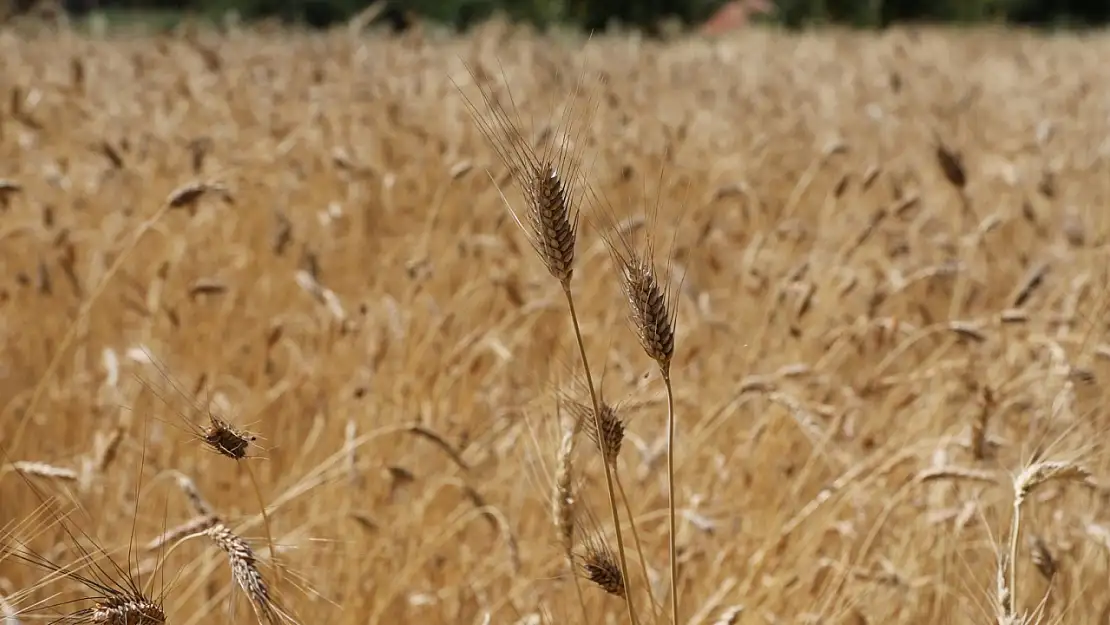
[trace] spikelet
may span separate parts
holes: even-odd
[[[614,467],[622,446],[625,430],[625,425],[617,409],[611,404],[599,397],[600,411],[600,420],[595,421],[592,406],[570,399],[565,399],[568,410],[579,425],[577,427],[583,428],[590,439],[597,447],[605,461]],[[600,434],[597,430],[600,425]]]
[[[205,532],[212,542],[226,554],[234,579],[246,594],[259,619],[269,624],[280,623],[279,612],[267,586],[257,566],[257,560],[254,552],[246,541],[217,519],[214,518],[212,523]]]
[[[558,454],[558,461],[555,476],[552,503],[553,520],[558,536],[559,541],[566,553],[570,553],[573,549],[575,496],[572,482],[573,476],[572,461],[575,437],[572,429],[567,429],[561,441]]]
[[[163,625],[166,620],[165,613],[161,607],[153,602],[143,599],[135,599],[122,596],[115,596],[99,602],[89,611],[88,616],[90,622],[98,624],[111,625]]]
[[[581,576],[605,592],[616,597],[624,598],[626,590],[621,568],[615,552],[601,534],[595,534],[585,538],[576,557]]]
[[[482,114],[477,105],[464,95],[465,104],[480,132],[495,150],[502,164],[510,169],[516,186],[523,197],[523,206],[516,207],[501,193],[504,204],[551,275],[567,288],[572,277],[579,221],[578,203],[585,185],[582,150],[584,133],[589,127],[598,102],[589,99],[583,107],[579,105],[581,85],[579,81],[557,126],[541,134],[537,147],[526,137],[514,103],[510,112],[486,86],[479,84],[483,104],[489,112],[488,118]],[[480,80],[468,66],[471,78],[478,84]]]
[[[578,517],[579,548],[572,554],[579,575],[608,594],[621,598],[625,597],[627,587],[618,555],[606,538],[596,517],[588,505],[581,505]]]
[[[1095,486],[1091,473],[1085,467],[1066,461],[1042,461],[1029,466],[1014,479],[1014,488],[1015,494],[1014,507],[1019,508],[1027,496],[1040,485],[1046,483],[1054,481],[1068,481],[1079,482],[1089,486]]]
[[[642,245],[637,245],[628,231],[620,226],[613,208],[601,194],[590,192],[588,199],[595,216],[600,222],[601,235],[611,257],[626,304],[632,329],[645,353],[656,362],[665,375],[669,375],[669,370],[675,347],[675,329],[677,309],[670,282],[670,262],[667,263],[667,280],[661,280],[655,264],[655,248],[654,235],[650,230],[654,229],[658,206],[654,208],[646,222],[648,232]]]

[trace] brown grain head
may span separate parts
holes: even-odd
[[[675,347],[675,334],[677,317],[676,292],[672,280],[676,274],[672,270],[675,248],[673,239],[662,273],[656,263],[656,242],[660,196],[645,205],[647,213],[643,227],[635,229],[643,232],[642,240],[637,241],[634,233],[622,227],[617,211],[606,195],[590,187],[586,196],[591,218],[596,224],[614,266],[620,288],[625,300],[631,327],[645,353],[668,375]]]
[[[271,594],[268,586],[258,568],[256,555],[248,542],[222,523],[215,521],[205,532],[212,542],[224,552],[228,559],[234,580],[246,594],[259,619],[269,625],[274,625],[282,621],[282,614]]]
[[[107,625],[163,625],[166,621],[166,616],[161,605],[146,599],[140,598],[136,599],[123,596],[114,596],[97,603],[90,613],[90,622]]]
[[[568,428],[564,434],[559,446],[552,496],[552,515],[558,538],[560,544],[568,554],[573,550],[576,502],[573,481],[573,457],[575,442],[574,431]]]
[[[627,589],[618,554],[610,542],[594,511],[588,503],[583,501],[576,508],[575,527],[578,545],[572,554],[576,574],[593,584],[608,594],[618,597],[624,598]],[[582,484],[576,484],[577,491],[582,493]]]
[[[257,440],[257,436],[236,428],[226,421],[210,413],[208,426],[204,428],[204,442],[213,450],[223,456],[237,460],[241,460],[247,457],[250,445]]]
[[[625,596],[626,589],[624,580],[616,553],[599,532],[584,538],[575,556],[581,576],[608,594],[621,598]]]
[[[600,405],[600,419],[595,419],[593,406],[571,398],[563,398],[566,409],[575,421],[577,429],[583,429],[602,455],[604,461],[614,466],[620,453],[625,431],[625,423],[616,407],[599,396],[598,401]]]
[[[585,134],[588,130],[598,104],[594,98],[584,97],[581,75],[557,122],[534,141],[529,139],[511,91],[505,93],[510,105],[505,105],[488,85],[483,84],[474,70],[467,66],[470,77],[480,90],[483,108],[489,113],[485,115],[477,104],[463,94],[465,104],[481,134],[494,149],[500,162],[509,170],[514,184],[523,199],[515,208],[499,187],[504,203],[551,275],[564,285],[568,285],[573,275],[579,220],[579,205],[586,185],[584,167]]]

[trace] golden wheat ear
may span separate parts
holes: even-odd
[[[56,498],[46,496],[33,482],[23,470],[17,468],[16,472],[42,503],[28,520],[45,519],[47,527],[59,527],[79,555],[78,562],[62,566],[29,547],[11,533],[3,532],[3,543],[0,547],[0,560],[11,558],[47,573],[42,581],[7,599],[19,601],[41,588],[63,579],[84,586],[86,594],[75,600],[63,601],[43,600],[16,611],[16,616],[29,615],[44,611],[52,611],[64,606],[71,610],[76,603],[92,604],[55,619],[55,623],[93,623],[109,625],[163,625],[166,621],[163,603],[166,591],[165,584],[157,596],[144,589],[140,573],[136,573],[137,563],[133,561],[133,543],[129,543],[126,567],[122,566],[87,532],[77,523],[71,523],[67,518],[70,513],[55,509]],[[145,445],[136,488],[131,534],[133,542],[139,507],[138,495],[142,486],[142,468],[145,464]],[[0,457],[8,459],[7,451],[0,446]]]
[[[583,93],[583,76],[579,76],[572,94],[554,123],[537,134],[535,141],[528,138],[512,92],[506,87],[507,107],[479,77],[486,74],[466,66],[467,72],[480,91],[482,109],[456,85],[477,128],[496,153],[502,165],[506,167],[521,198],[515,206],[498,184],[502,201],[551,275],[565,286],[569,285],[573,273],[580,212],[578,207],[586,187],[584,155],[586,134],[598,108],[599,99]]]
[[[619,222],[614,208],[604,195],[591,189],[588,197],[593,219],[599,222],[600,235],[609,251],[626,304],[631,327],[645,353],[657,364],[667,392],[667,426],[666,437],[670,582],[671,622],[680,623],[678,587],[675,463],[675,425],[674,396],[671,377],[671,365],[675,350],[677,311],[676,290],[672,288],[673,273],[671,268],[676,248],[673,238],[666,265],[667,271],[661,278],[657,269],[655,255],[655,241],[658,213],[662,195],[663,167],[656,199],[648,211],[643,243],[637,245],[629,228]],[[678,237],[676,226],[673,236]]]
[[[666,266],[669,270],[660,275],[655,254],[655,223],[657,219],[658,204],[652,209],[644,227],[643,243],[638,244],[630,227],[618,218],[616,209],[603,193],[590,189],[587,195],[591,221],[596,222],[598,231],[609,253],[621,291],[626,303],[630,325],[644,352],[668,375],[675,348],[677,313],[677,297],[669,269],[674,250],[673,242]]]
[[[627,586],[618,554],[609,542],[598,520],[589,506],[584,504],[579,506],[576,527],[578,535],[578,546],[572,554],[577,567],[577,574],[606,593],[623,599],[627,598]]]
[[[605,462],[612,466],[616,466],[616,462],[621,450],[625,433],[625,423],[617,407],[605,400],[602,394],[599,390],[599,397],[600,419],[595,419],[593,406],[568,396],[561,399],[565,408],[574,420],[575,428],[584,430],[588,438],[594,443]],[[600,424],[600,433],[597,429]]]

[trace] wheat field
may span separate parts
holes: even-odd
[[[569,572],[550,504],[566,417],[560,397],[581,383],[579,356],[562,291],[504,205],[519,205],[508,169],[474,115],[486,112],[479,88],[519,112],[525,139],[552,138],[583,155],[583,173],[630,229],[655,230],[661,274],[677,316],[673,358],[676,596],[684,623],[1110,623],[1110,519],[1105,397],[1110,343],[1104,343],[1110,191],[1110,38],[1100,34],[1043,35],[998,29],[783,33],[755,28],[718,39],[545,35],[493,21],[463,38],[419,30],[405,35],[202,30],[96,38],[68,30],[0,31],[0,426],[2,436],[0,590],[6,625],[72,616],[62,623],[626,623],[626,603]],[[624,443],[614,463],[638,534],[625,533],[629,595],[642,623],[670,622],[665,392],[657,367],[637,344],[600,222],[584,206],[571,285],[594,381],[623,414]],[[604,464],[587,441],[575,451],[576,523],[611,539]],[[158,604],[132,620],[73,575],[115,579]],[[555,123],[579,95],[597,108],[572,134]],[[244,437],[216,445],[209,412]]]

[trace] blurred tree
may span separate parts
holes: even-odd
[[[908,21],[967,22],[998,20],[1030,25],[1103,25],[1110,21],[1110,0],[773,0],[775,18],[790,27],[835,23],[866,27],[881,27]],[[675,19],[688,26],[701,25],[730,0],[387,0],[388,6],[384,14],[396,26],[404,23],[398,16],[415,15],[464,29],[496,12],[541,26],[558,23],[565,23],[591,30],[601,30],[614,23],[641,29],[650,34],[659,33],[664,20]],[[244,19],[272,17],[317,27],[324,27],[347,19],[367,6],[370,0],[66,0],[67,7],[79,13],[93,7],[111,10],[124,8],[159,9],[171,8],[213,14],[235,9]],[[22,10],[34,0],[3,0]]]

